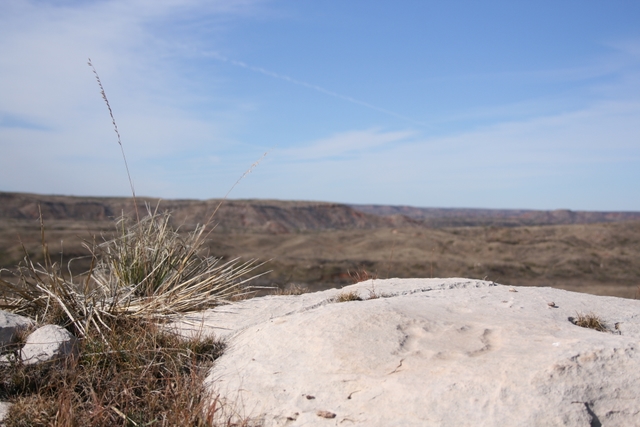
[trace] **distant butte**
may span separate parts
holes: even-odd
[[[432,228],[482,226],[508,227],[521,226],[581,224],[601,223],[640,220],[640,212],[604,212],[557,210],[514,210],[494,209],[426,208],[408,206],[344,204],[325,202],[266,200],[250,199],[246,200],[226,200],[216,214],[215,221],[222,229],[259,229],[286,232],[309,230],[345,229],[366,229],[384,227],[427,227]],[[13,219],[37,219],[39,205],[45,220],[100,220],[111,219],[133,210],[131,198],[103,197],[86,197],[0,192],[0,218]],[[171,211],[176,223],[188,225],[205,222],[220,203],[220,199],[196,200],[164,199],[140,197],[138,201],[139,208],[144,211],[145,204],[153,208],[160,202],[160,211]]]

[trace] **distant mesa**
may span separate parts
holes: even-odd
[[[402,215],[434,228],[464,226],[494,226],[498,227],[521,226],[552,225],[585,224],[626,221],[633,220],[640,220],[640,212],[607,212],[559,210],[517,210],[495,209],[449,208],[423,208],[408,206],[370,205],[349,205],[353,208],[365,213],[381,216]]]
[[[504,227],[546,225],[584,224],[640,220],[640,212],[601,212],[558,210],[547,211],[543,210],[466,209],[452,208],[423,208],[408,206],[342,204],[324,202],[265,200],[226,200],[214,217],[219,229],[254,229],[279,234],[298,231],[356,229],[419,227],[439,228],[448,227],[489,226]],[[40,209],[45,220],[80,220],[99,221],[113,219],[124,213],[132,213],[132,203],[130,198],[103,197],[83,197],[0,192],[0,218],[11,219],[38,219]],[[198,200],[165,200],[156,198],[140,197],[138,201],[139,209],[154,208],[160,203],[160,211],[170,211],[176,224],[189,227],[207,220],[220,203],[220,199]]]

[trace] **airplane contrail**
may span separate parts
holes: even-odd
[[[214,59],[253,71],[270,77],[282,80],[301,86],[309,88],[330,96],[334,97],[386,114],[414,124],[422,126],[426,124],[414,120],[410,118],[386,109],[381,108],[363,101],[337,93],[319,86],[302,81],[258,67],[250,65],[244,62],[228,58],[216,53],[209,52],[205,55]]]

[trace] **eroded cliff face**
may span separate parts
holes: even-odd
[[[162,200],[140,197],[137,202],[140,212],[145,214],[147,207],[172,212],[173,227],[185,232],[208,221],[215,212],[211,225],[216,225],[208,239],[208,247],[212,255],[228,258],[271,260],[266,268],[274,272],[261,278],[260,285],[286,286],[292,283],[305,284],[315,290],[352,283],[352,274],[364,269],[380,278],[399,277],[460,277],[485,278],[509,285],[550,286],[576,291],[633,298],[638,294],[640,280],[640,221],[621,221],[634,213],[579,213],[532,211],[500,211],[395,207],[376,207],[372,210],[335,203],[267,200],[227,200],[220,206],[220,200]],[[38,205],[42,213],[50,252],[64,267],[73,258],[72,272],[77,275],[91,267],[83,244],[102,241],[116,232],[114,219],[124,213],[134,218],[132,200],[127,198],[70,197],[11,193],[0,193],[0,268],[12,268],[24,258],[23,246],[36,262],[41,260],[41,240]],[[539,217],[546,221],[591,221],[599,215],[610,222],[580,224],[513,226],[516,220]],[[482,225],[446,227],[440,225],[461,222]],[[437,211],[428,218],[418,211]],[[491,212],[495,213],[494,222],[487,223]],[[510,226],[495,226],[507,220]]]
[[[472,226],[490,226],[505,227],[551,225],[589,224],[640,220],[640,212],[607,212],[573,211],[564,209],[550,210],[489,209],[426,208],[407,206],[370,205],[349,205],[355,209],[365,213],[384,216],[395,215],[401,215],[433,228]]]
[[[343,204],[320,202],[285,201],[269,200],[226,200],[222,204],[220,199],[201,200],[165,200],[153,198],[139,197],[137,201],[138,211],[145,214],[147,210],[162,212],[166,211],[171,212],[175,224],[189,227],[211,221],[223,230],[261,230],[279,233],[312,230],[347,229],[368,229],[382,227],[401,227],[422,225],[419,221],[400,215],[383,216],[365,213]],[[41,211],[44,220],[111,221],[124,214],[134,215],[134,206],[131,198],[112,198],[57,196],[20,193],[0,193],[0,219],[33,220],[38,219]]]
[[[550,225],[589,224],[640,220],[640,212],[595,212],[560,210],[545,211],[538,210],[470,209],[444,208],[420,208],[408,206],[370,205],[351,205],[323,202],[265,200],[226,200],[221,204],[221,199],[197,200],[164,200],[155,198],[141,197],[137,199],[138,210],[144,213],[148,209],[171,212],[175,223],[188,226],[208,222],[215,210],[214,222],[223,230],[264,230],[278,233],[311,230],[329,230],[418,227],[440,228],[447,227],[489,226],[504,227]],[[112,220],[124,214],[131,215],[134,210],[132,198],[90,197],[80,197],[0,192],[0,219],[38,219],[40,210],[45,220],[80,220],[95,221]]]

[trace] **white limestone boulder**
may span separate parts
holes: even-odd
[[[19,329],[30,327],[33,323],[29,318],[12,313],[0,310],[0,349],[15,342],[15,336]]]
[[[4,402],[0,401],[0,426],[1,426],[5,425],[4,421],[7,417],[11,406],[12,406],[12,404],[8,402]]]
[[[208,379],[208,387],[229,410],[218,414],[222,418],[233,418],[237,415],[259,418],[268,426],[640,426],[640,301],[588,295],[547,288],[509,287],[467,279],[389,279],[364,282],[347,288],[297,296],[263,297],[216,309],[183,321],[182,329],[213,331],[228,338],[228,349],[215,365]],[[575,325],[568,319],[591,312],[597,315],[611,331],[601,332]],[[333,302],[338,293],[356,291],[365,301]],[[383,297],[367,300],[372,292]]]
[[[57,325],[46,325],[37,329],[28,336],[26,342],[21,351],[21,359],[24,364],[33,364],[47,362],[67,357],[74,353],[77,349],[76,345],[77,339],[67,330]]]

